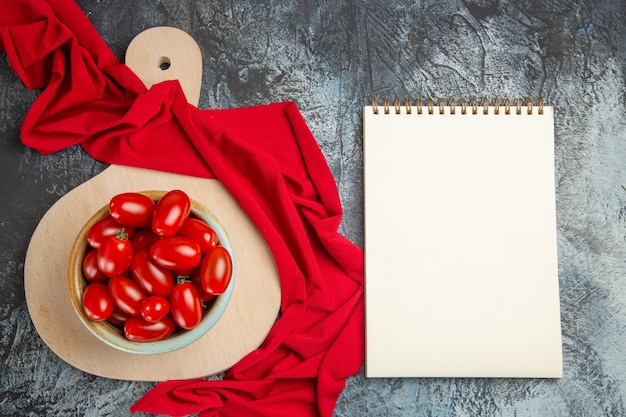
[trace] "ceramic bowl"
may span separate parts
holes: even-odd
[[[87,239],[87,234],[90,228],[98,221],[108,215],[108,204],[96,212],[82,227],[72,247],[69,260],[67,281],[71,303],[77,315],[88,331],[105,344],[121,351],[138,354],[159,354],[178,350],[194,342],[208,332],[218,321],[223,314],[230,300],[233,290],[236,274],[236,260],[232,246],[225,229],[216,217],[205,207],[191,199],[191,214],[201,219],[211,226],[217,234],[220,244],[227,249],[231,257],[233,265],[232,278],[225,292],[211,300],[200,323],[194,328],[190,330],[183,330],[179,329],[171,336],[163,340],[151,342],[137,342],[126,339],[123,334],[123,330],[105,321],[97,322],[90,319],[85,315],[82,306],[82,295],[87,284],[82,273],[82,262],[88,248]],[[155,201],[166,193],[162,191],[142,191],[141,193],[147,195]]]

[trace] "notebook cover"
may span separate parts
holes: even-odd
[[[372,106],[364,108],[365,271],[366,325],[366,376],[371,377],[536,377],[557,378],[562,376],[562,357],[558,284],[554,170],[553,108],[546,106],[539,115],[536,108],[531,116],[523,109],[522,114],[494,114],[491,107],[488,114],[451,114],[447,106],[443,115],[438,112],[417,114],[417,110],[374,114]]]

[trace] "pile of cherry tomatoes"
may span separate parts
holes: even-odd
[[[232,278],[232,259],[225,247],[220,244],[217,234],[207,223],[191,214],[191,203],[187,194],[180,190],[171,190],[156,201],[141,193],[131,192],[116,195],[110,201],[108,215],[94,224],[87,233],[88,248],[83,259],[83,275],[87,283],[82,298],[83,311],[91,320],[108,322],[123,329],[124,336],[129,340],[145,342],[165,339],[179,329],[186,330],[192,329],[199,324],[207,307],[213,298],[226,290]]]

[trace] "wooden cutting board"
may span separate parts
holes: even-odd
[[[34,325],[43,340],[57,355],[70,364],[88,373],[115,379],[153,381],[196,378],[218,373],[229,368],[261,344],[274,323],[280,307],[280,287],[275,262],[264,240],[254,225],[219,181],[130,167],[112,165],[98,175],[66,194],[47,211],[33,234],[26,256],[24,274],[26,301]],[[67,288],[67,265],[72,244],[83,224],[99,209],[107,204],[112,196],[121,192],[180,189],[214,213],[224,226],[232,242],[237,263],[236,284],[228,307],[215,327],[197,341],[185,348],[165,354],[145,355],[122,352],[106,345],[86,330],[71,305]],[[170,27],[157,27],[142,32],[130,43],[125,62],[143,80],[147,87],[164,80],[178,79],[190,103],[197,105],[200,92],[202,65],[201,53],[196,43],[186,32]]]

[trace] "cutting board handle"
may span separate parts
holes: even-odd
[[[185,32],[174,27],[160,26],[148,29],[138,34],[131,42],[126,50],[125,62],[144,83],[148,89],[153,85],[168,80],[178,79],[189,103],[198,106],[202,80],[202,55],[199,47],[193,38]]]

